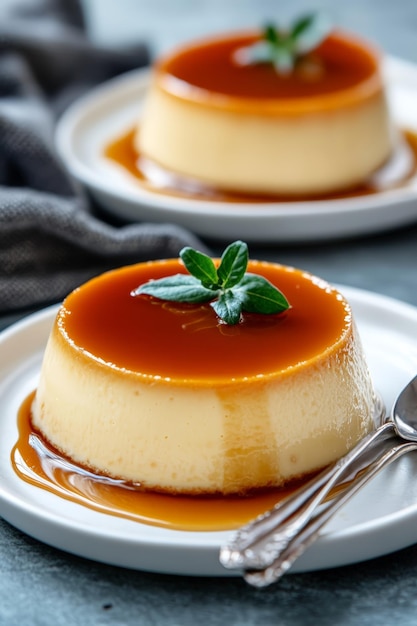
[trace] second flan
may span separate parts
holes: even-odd
[[[236,61],[239,51],[257,43],[262,35],[258,32],[240,33],[210,38],[183,46],[155,64],[152,81],[134,141],[138,152],[156,166],[184,180],[210,187],[247,193],[298,195],[324,194],[349,189],[363,182],[389,159],[393,145],[392,130],[379,54],[369,44],[343,32],[332,31],[308,57],[288,74],[281,75],[269,63],[241,64]]]

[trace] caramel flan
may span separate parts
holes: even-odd
[[[134,141],[137,152],[142,155],[142,165],[149,161],[151,173],[155,167],[174,175],[178,180],[211,188],[257,194],[279,194],[301,196],[331,193],[347,190],[367,180],[390,157],[393,145],[392,132],[379,54],[369,44],[343,32],[333,30],[302,63],[298,63],[290,73],[279,74],[271,63],[240,64],[237,60],[240,52],[260,41],[261,32],[238,33],[210,38],[183,46],[155,63],[151,83]]]
[[[216,315],[210,303],[191,304],[165,301],[148,295],[132,297],[133,290],[149,281],[187,272],[179,259],[142,263],[108,272],[74,290],[59,308],[44,355],[39,383],[32,407],[32,424],[42,437],[74,462],[102,474],[132,482],[146,489],[172,493],[197,494],[238,494],[287,483],[321,468],[340,457],[373,428],[374,393],[350,306],[340,293],[324,281],[301,270],[272,263],[249,261],[249,271],[264,277],[283,292],[292,306],[280,314],[242,313],[239,323],[229,326]]]

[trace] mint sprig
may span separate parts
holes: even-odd
[[[295,20],[288,30],[277,29],[273,24],[267,24],[263,31],[261,41],[237,51],[235,57],[238,63],[245,65],[250,65],[260,63],[271,63],[279,74],[290,74],[299,60],[317,47],[327,36],[332,28],[328,19],[322,13],[312,13]]]
[[[235,325],[240,321],[242,312],[269,314],[274,314],[282,312],[290,307],[289,303],[281,291],[262,276],[246,272],[249,258],[247,244],[241,241],[236,241],[227,247],[223,253],[218,268],[210,257],[190,247],[186,247],[181,250],[180,256],[189,274],[178,274],[160,279],[152,280],[131,291],[131,296],[148,295],[164,300],[176,302],[197,303],[209,302],[219,318],[230,325]]]

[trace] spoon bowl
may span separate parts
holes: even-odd
[[[411,380],[399,395],[394,404],[391,415],[391,418],[395,426],[398,436],[408,441],[417,441],[417,376]]]

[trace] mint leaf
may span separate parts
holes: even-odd
[[[313,50],[322,43],[331,31],[331,24],[329,19],[320,13],[316,13],[302,18],[294,24],[290,35],[295,43],[295,50],[298,57],[302,56]]]
[[[222,255],[220,264],[218,268],[217,273],[219,279],[219,283],[225,290],[232,287],[241,281],[246,271],[248,260],[248,249],[247,244],[241,241],[236,241],[228,246]]]
[[[231,325],[237,324],[241,319],[242,312],[269,314],[279,313],[291,307],[285,297],[275,286],[262,276],[246,272],[248,261],[248,251],[247,244],[241,241],[236,241],[228,246],[222,254],[218,270],[210,257],[189,247],[182,249],[180,255],[186,268],[191,274],[178,274],[160,279],[152,280],[131,291],[131,296],[149,295],[163,300],[194,303],[200,303],[209,302],[220,319]]]
[[[247,65],[251,65],[261,63],[267,63],[271,61],[271,48],[267,41],[260,41],[251,45],[253,46],[238,49],[235,53],[234,56],[235,61],[240,65],[244,66]]]
[[[191,274],[202,282],[204,286],[209,288],[213,285],[217,285],[218,279],[216,268],[212,259],[206,255],[190,247],[185,247],[180,252],[180,256],[186,268]]]
[[[284,47],[275,49],[273,57],[273,64],[278,74],[279,73],[286,74],[290,73],[293,69],[294,65],[294,56],[293,51]]]
[[[313,27],[317,16],[316,14],[310,14],[300,18],[294,22],[291,30],[290,35],[291,39],[296,40],[301,34]]]
[[[267,42],[273,46],[279,45],[281,39],[278,33],[278,32],[272,24],[267,24],[264,29],[264,38]]]
[[[212,308],[214,309],[220,319],[230,325],[235,325],[240,321],[242,309],[242,300],[231,290],[221,294],[219,298],[211,303]]]
[[[182,302],[197,303],[206,302],[214,298],[213,291],[202,286],[201,282],[196,278],[190,275],[176,274],[178,275],[169,276],[165,278],[151,281],[134,289],[131,293],[132,296],[137,296],[142,294],[151,295],[162,300]]]
[[[242,291],[242,309],[247,312],[268,314],[279,313],[289,308],[289,303],[283,294],[273,285],[269,281],[263,277],[258,275],[247,273],[238,288]]]
[[[249,46],[237,50],[234,56],[236,63],[243,65],[249,65],[268,62],[272,64],[278,73],[287,74],[294,68],[300,59],[320,45],[331,31],[330,21],[321,13],[313,13],[301,17],[294,21],[288,30],[281,30],[269,23],[265,25],[262,35],[262,39]]]

